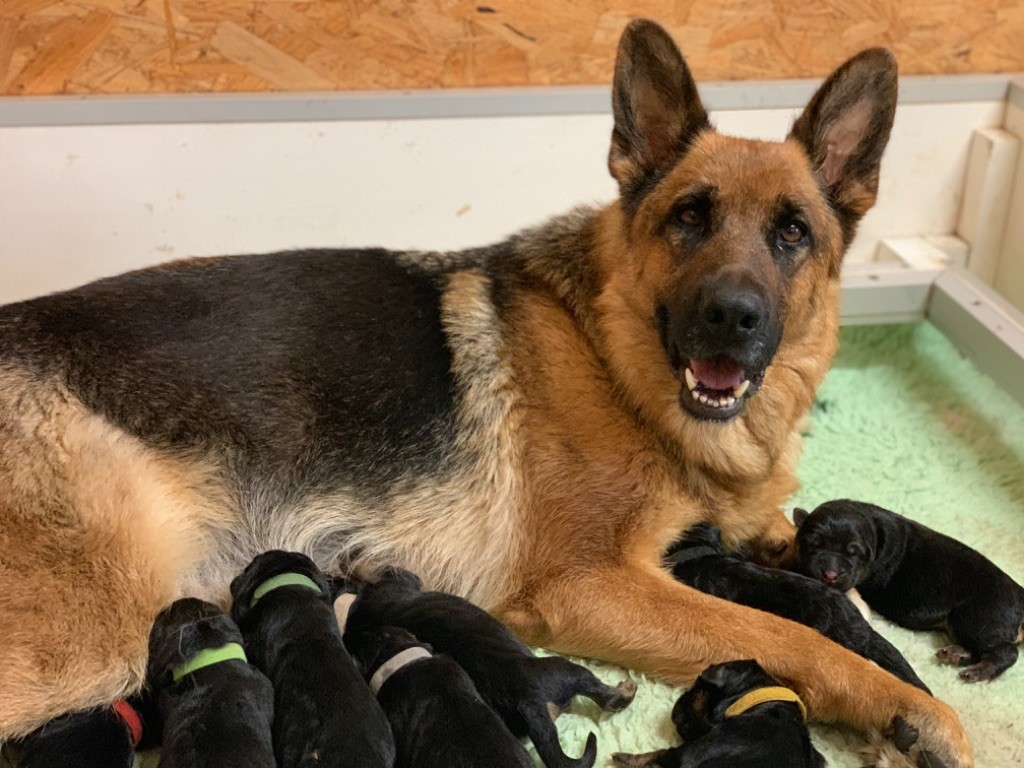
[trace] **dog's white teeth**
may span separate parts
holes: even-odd
[[[749,387],[751,382],[748,380],[744,380],[740,385],[735,388],[733,396],[738,399],[742,397]]]
[[[709,400],[707,396],[702,394],[699,397],[700,402],[704,404],[708,404]]]
[[[691,392],[692,395],[695,400],[698,400],[701,396],[699,392],[695,390]]]
[[[685,379],[688,389],[692,391],[696,389],[697,385],[697,381],[695,376],[688,367],[685,370]]]
[[[730,396],[726,398],[725,403],[725,407],[729,407],[733,406],[736,401],[736,397]]]

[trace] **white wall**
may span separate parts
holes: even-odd
[[[605,166],[611,119],[606,115],[550,116],[302,123],[205,124],[0,128],[0,304],[178,257],[310,246],[365,245],[441,249],[483,244],[580,203],[611,200],[616,190]],[[865,221],[849,259],[868,262],[880,236],[949,233],[954,228],[971,129],[1002,124],[1003,101],[901,105],[883,172],[880,202]],[[725,111],[712,115],[722,131],[765,138],[783,138],[797,110]]]

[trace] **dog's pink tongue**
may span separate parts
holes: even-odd
[[[699,382],[708,388],[718,390],[725,390],[737,387],[743,382],[743,368],[739,363],[728,357],[718,357],[707,360],[690,360],[690,367]]]

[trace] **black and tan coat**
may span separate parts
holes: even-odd
[[[802,695],[816,718],[880,730],[903,714],[950,766],[971,766],[970,748],[953,710],[803,627],[700,594],[677,583],[660,567],[660,552],[683,528],[703,520],[778,557],[793,537],[780,508],[797,485],[798,429],[836,347],[839,264],[859,218],[871,205],[895,104],[895,64],[885,51],[866,51],[834,73],[781,144],[729,138],[711,129],[688,70],[672,41],[652,22],[634,22],[623,35],[615,79],[615,127],[609,164],[623,197],[605,208],[578,210],[488,248],[453,254],[309,251],[176,262],[0,309],[0,737],[24,733],[58,712],[106,701],[140,685],[148,630],[156,611],[182,593],[223,600],[231,577],[258,552],[272,547],[307,552],[323,567],[397,564],[494,611],[527,639],[553,649],[604,658],[684,683],[712,662],[751,657]],[[708,281],[731,281],[758,296],[758,337],[729,351],[751,383],[718,414],[692,396],[684,369],[697,354],[717,355],[693,315]]]

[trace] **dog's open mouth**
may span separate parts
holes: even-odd
[[[763,376],[763,371],[750,376],[739,362],[728,356],[719,356],[708,359],[689,359],[677,368],[677,374],[684,387],[680,399],[685,408],[701,418],[723,420],[736,416],[744,406],[744,400],[755,393]]]

